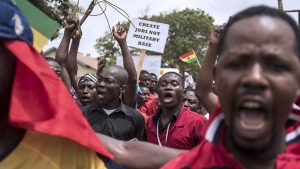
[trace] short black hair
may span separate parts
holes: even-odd
[[[141,90],[142,89],[148,89],[149,91],[149,88],[145,86],[139,86]]]
[[[141,70],[140,75],[145,74],[149,74],[149,72],[145,70]]]
[[[164,74],[159,78],[158,82],[158,86],[160,82],[162,78],[163,79],[164,76],[171,74],[173,74],[179,77],[180,81],[182,87],[185,87],[183,86],[184,84],[183,79],[181,74],[180,74],[176,72],[168,72]]]
[[[150,73],[150,76],[156,76],[156,77],[158,76],[154,73]]]
[[[256,6],[248,8],[232,16],[226,25],[221,35],[218,47],[218,52],[219,58],[223,52],[225,44],[225,40],[229,29],[233,24],[244,19],[256,16],[267,16],[280,19],[286,22],[292,29],[294,33],[296,38],[295,47],[295,51],[298,56],[299,60],[300,58],[300,47],[299,49],[300,41],[300,30],[296,22],[290,16],[283,12],[278,10],[278,9],[265,6],[261,5],[263,6]]]

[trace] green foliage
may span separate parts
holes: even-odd
[[[96,39],[96,43],[94,46],[94,47],[99,55],[98,58],[104,58],[107,60],[107,64],[109,65],[117,63],[116,62],[116,57],[121,54],[120,48],[113,36],[111,32],[107,31],[108,32],[105,32],[103,37],[100,37]],[[127,31],[129,28],[129,22],[122,22],[124,23],[120,23]]]
[[[168,14],[163,14],[163,13],[158,16],[146,17],[144,18],[146,19],[158,22],[166,23],[170,25],[169,34],[165,48],[165,50],[162,56],[164,60],[168,61],[173,60],[178,67],[182,70],[187,67],[191,68],[194,75],[198,72],[199,65],[198,67],[197,61],[189,64],[181,61],[177,58],[181,55],[186,53],[192,50],[194,50],[198,57],[201,62],[204,56],[204,51],[206,50],[210,35],[210,31],[213,25],[213,18],[200,9],[194,10],[196,9],[186,9],[181,11],[174,11]]]
[[[188,9],[188,8],[181,11],[177,11],[175,10],[170,13],[162,13],[158,15],[150,16],[144,16],[140,18],[142,19],[149,20],[168,24],[170,25],[169,34],[164,52],[162,55],[164,61],[168,63],[175,65],[182,70],[187,67],[192,69],[193,75],[195,75],[199,68],[197,62],[189,64],[183,62],[178,59],[179,56],[193,50],[195,51],[200,61],[202,61],[207,47],[210,35],[211,30],[213,25],[213,18],[200,9]],[[106,41],[102,40],[102,41],[97,40],[95,47],[98,52],[100,47],[102,47],[102,53],[97,52],[102,56],[104,52],[109,53],[115,54],[115,48],[109,48],[113,45],[105,45]],[[158,54],[153,52],[147,51],[147,54]],[[108,38],[107,33],[104,37],[98,39]]]
[[[109,63],[107,64],[111,64],[115,63],[117,54],[118,55],[120,55],[120,52],[118,44],[115,41],[113,37],[110,33],[111,32],[106,32],[104,36],[97,39],[95,44],[94,47],[99,55],[100,55],[100,58],[105,58]]]
[[[78,11],[82,11],[82,7],[79,7],[79,9],[77,9],[76,4],[73,3],[68,0],[29,0],[29,2],[36,6],[38,8],[51,18],[55,20],[60,24],[62,24],[66,19],[66,18],[70,17],[70,14],[73,14],[74,10]]]

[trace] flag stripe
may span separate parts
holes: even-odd
[[[35,29],[32,26],[31,28],[33,33],[34,43],[33,45],[37,51],[42,51],[43,47],[45,46],[49,39],[43,35]]]
[[[180,59],[184,59],[192,55],[195,55],[193,51],[192,51],[190,52],[189,52],[185,54],[180,56]]]
[[[196,56],[194,55],[189,55],[189,56],[182,59],[180,58],[182,61],[186,62],[190,61],[188,60],[196,59]]]
[[[179,59],[183,61],[184,62],[191,63],[197,60],[197,58],[195,57],[197,57],[195,53],[193,52],[195,51],[191,51],[191,52],[186,53],[180,56]]]
[[[51,69],[43,57],[31,46],[25,42],[17,40],[3,40],[2,43],[9,52],[16,57],[16,64],[14,82],[12,89],[11,101],[9,115],[10,123],[16,127],[23,128],[51,135],[63,137],[74,141],[109,158],[113,157],[106,149],[99,139],[98,139],[93,130],[84,117],[65,86],[62,82]],[[38,97],[43,98],[44,99],[35,99]]]
[[[196,57],[194,57],[190,59],[186,62],[188,63],[191,63],[195,61],[196,61]]]
[[[25,0],[15,0],[15,1],[17,5],[22,11],[28,20],[31,26],[31,27],[35,28],[35,30],[39,32],[43,35],[49,39],[53,34],[59,26],[59,24],[55,21],[53,20],[45,14],[40,10],[30,3],[29,1]]]

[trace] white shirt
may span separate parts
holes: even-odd
[[[111,115],[116,109],[110,109],[112,110],[106,109],[103,108],[103,109],[107,115]]]

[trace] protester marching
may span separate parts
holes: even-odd
[[[258,4],[244,9],[229,17],[228,22],[221,25],[212,25],[213,19],[200,12],[198,16],[205,27],[197,33],[188,30],[182,39],[176,37],[182,35],[174,25],[182,20],[178,11],[176,23],[167,19],[163,21],[149,17],[131,20],[125,10],[108,1],[91,0],[88,8],[83,13],[78,1],[76,5],[68,1],[51,2],[40,10],[47,2],[0,0],[0,107],[2,111],[0,126],[2,133],[0,140],[0,169],[123,169],[127,168],[138,169],[218,169],[300,169],[300,47],[300,31],[296,21],[283,10],[282,2],[278,1],[279,9]],[[110,40],[94,46],[103,52],[104,48],[119,49],[111,50],[98,60],[91,58],[86,63],[80,54],[79,49],[83,44],[82,37],[92,32],[85,32],[82,28],[83,23],[92,16],[104,15],[110,27],[106,12],[107,5],[111,7],[129,20],[127,24],[119,23],[113,26],[109,34]],[[50,56],[42,48],[60,24],[62,28],[62,38],[54,54]],[[51,9],[66,11],[59,16],[45,9]],[[191,15],[196,11],[185,9],[184,16]],[[97,7],[103,10],[99,15],[93,13]],[[118,60],[116,65],[111,59],[114,54]],[[105,9],[101,8],[101,3],[105,3]],[[186,47],[178,46],[179,41]],[[179,54],[174,57],[172,52]],[[194,25],[184,25],[190,28]],[[200,39],[199,44],[193,44]]]

